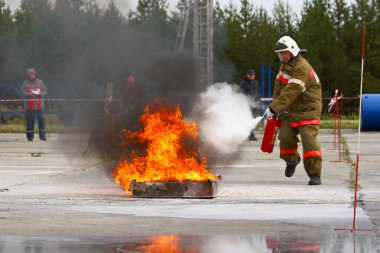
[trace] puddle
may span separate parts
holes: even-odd
[[[376,252],[375,239],[374,233],[368,232],[357,232],[355,233],[330,230],[324,231],[305,233],[297,233],[295,232],[284,235],[260,235],[208,236],[161,235],[120,238],[67,238],[45,237],[0,237],[0,253],[16,253],[20,252],[31,253],[49,253],[53,252],[62,253],[72,253],[76,252],[91,253],[105,252],[138,253],[239,253],[279,253],[290,252],[294,253],[309,252],[322,252],[331,253],[335,252],[356,253],[369,253]]]

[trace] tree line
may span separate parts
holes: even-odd
[[[156,71],[151,62],[164,52],[173,52],[181,12],[187,0],[180,0],[175,10],[169,9],[168,0],[139,0],[137,9],[129,11],[128,15],[124,16],[112,0],[102,9],[95,0],[57,0],[53,3],[48,0],[22,0],[19,8],[13,12],[9,9],[4,0],[0,0],[0,84],[21,83],[26,68],[34,66],[47,84],[63,90],[70,84],[77,90],[87,91],[99,87],[108,81],[121,82],[129,75],[135,73],[150,73]],[[364,93],[380,93],[380,0],[357,0],[348,5],[344,0],[305,0],[301,13],[297,15],[285,0],[277,0],[271,13],[264,9],[256,6],[247,0],[240,0],[239,8],[232,4],[223,7],[216,3],[214,9],[214,80],[237,83],[248,68],[254,68],[260,79],[260,66],[263,62],[272,67],[274,80],[280,62],[274,52],[275,45],[280,36],[288,35],[294,38],[301,48],[307,49],[306,57],[315,69],[323,85],[324,96],[331,96],[336,88],[348,96],[356,96],[359,92],[361,53],[361,37],[363,25],[366,30],[366,49]],[[187,52],[191,53],[192,43],[191,33],[192,25],[190,21],[188,34],[185,45]]]

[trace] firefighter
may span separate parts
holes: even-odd
[[[127,78],[127,82],[124,84],[122,94],[121,103],[122,101],[121,107],[121,111],[118,115],[125,115],[126,113],[130,113],[131,109],[132,109],[136,106],[137,98],[136,82],[136,78],[134,76],[130,75]]]
[[[26,134],[28,141],[33,141],[34,137],[34,126],[35,118],[37,118],[39,130],[39,136],[40,140],[47,141],[44,121],[43,114],[44,102],[42,98],[47,95],[47,89],[42,80],[36,78],[37,74],[36,69],[32,68],[28,68],[26,72],[27,79],[22,84],[21,89],[23,96],[27,99],[24,104],[25,108],[25,116],[27,128],[26,130]]]
[[[242,79],[239,86],[240,86],[240,91],[242,92],[253,100],[253,102],[257,103],[260,99],[260,87],[258,82],[255,78],[255,71],[252,69],[248,69],[246,76]],[[255,136],[254,129],[252,129],[248,138],[251,141],[256,141],[257,139]],[[257,108],[253,107],[251,107],[251,112],[254,119],[257,115]]]
[[[303,147],[303,161],[304,167],[310,179],[308,185],[321,185],[321,179],[322,157],[321,147],[317,139],[319,129],[322,106],[321,84],[317,75],[312,67],[302,55],[303,50],[300,49],[295,41],[290,36],[284,36],[277,42],[275,50],[281,62],[280,69],[275,82],[275,87],[273,95],[273,101],[265,111],[264,116],[269,118],[279,116],[281,124],[279,133],[280,147],[280,158],[286,162],[285,176],[292,177],[297,166],[301,160],[298,150],[298,144],[299,140],[297,136],[300,135]]]

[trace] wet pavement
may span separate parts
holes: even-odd
[[[278,235],[274,234],[270,235],[262,235],[254,234],[250,235],[204,236],[168,235],[143,236],[120,238],[71,238],[9,237],[0,237],[0,252],[49,253],[47,252],[68,253],[80,252],[87,253],[107,252],[160,253],[225,253],[229,252],[242,253],[299,252],[350,252],[365,253],[376,252],[373,248],[373,238],[362,233],[340,232],[335,232],[331,229],[330,232],[318,235],[311,231],[307,233],[297,234]]]
[[[377,252],[380,252],[380,189],[379,185],[380,179],[380,156],[379,145],[380,133],[376,132],[362,132],[361,134],[359,162],[359,194],[358,198],[364,209],[366,214],[370,216],[371,223],[374,224],[374,230],[377,236]],[[347,142],[351,160],[356,164],[356,155],[358,150],[357,141],[358,137],[357,132],[354,132],[345,132],[343,136]]]
[[[357,228],[372,228],[376,232],[363,232],[335,231],[336,228],[352,228],[353,204],[353,190],[351,186],[352,170],[350,163],[342,162],[337,163],[338,154],[333,145],[333,137],[329,131],[322,131],[319,138],[323,148],[324,160],[321,186],[309,186],[306,174],[301,165],[290,180],[283,175],[284,165],[278,158],[277,147],[272,155],[260,152],[261,134],[258,142],[245,142],[234,156],[213,161],[209,164],[215,174],[223,174],[222,194],[214,199],[135,199],[118,187],[110,176],[112,164],[99,161],[91,152],[83,158],[88,136],[51,135],[47,142],[27,142],[22,134],[0,134],[0,252],[179,252],[380,252],[378,231],[380,211],[378,183],[380,179],[377,167],[380,161],[376,148],[376,140],[380,134],[363,134],[363,169],[360,176],[360,200],[357,212]],[[344,132],[352,158],[355,154],[355,132]]]

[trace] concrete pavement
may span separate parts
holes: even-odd
[[[230,241],[236,251],[236,237],[242,236],[251,245],[265,245],[269,252],[277,252],[282,247],[282,252],[297,252],[294,245],[306,246],[318,252],[376,252],[376,233],[366,232],[354,236],[349,232],[337,232],[333,228],[352,228],[352,205],[353,191],[350,185],[352,169],[349,163],[337,163],[338,153],[333,147],[331,130],[321,131],[320,138],[324,156],[322,186],[307,186],[308,179],[302,165],[298,167],[294,176],[289,179],[284,176],[284,164],[278,157],[278,147],[272,155],[260,152],[261,134],[258,142],[247,142],[242,145],[238,153],[230,157],[218,160],[208,165],[214,173],[223,175],[223,191],[221,195],[212,200],[190,199],[134,199],[116,185],[110,175],[113,161],[104,163],[98,159],[90,151],[84,159],[82,155],[87,143],[88,136],[80,135],[54,134],[50,136],[47,142],[37,141],[27,142],[22,134],[0,134],[0,228],[0,249],[9,249],[26,240],[62,242],[62,238],[74,242],[79,238],[98,238],[91,240],[109,244],[120,243],[117,238],[134,238],[138,241],[144,241],[145,236],[158,235],[181,235],[185,238],[200,237],[199,241]],[[378,157],[375,151],[367,151],[368,155],[363,151],[362,160],[365,168],[361,173],[361,186],[360,193],[365,209],[358,208],[358,227],[373,228],[372,221],[378,234],[379,203],[377,202],[379,192],[376,188],[379,179],[376,167]],[[355,133],[344,132],[351,151],[355,141]],[[363,134],[363,143],[366,139],[375,148],[375,135]],[[260,250],[255,251],[249,248],[238,252],[265,252]],[[367,144],[363,149],[373,150]],[[224,252],[208,250],[199,252]],[[275,240],[275,244],[267,242]]]
[[[360,137],[359,158],[359,175],[358,180],[360,188],[359,189],[359,200],[363,207],[367,215],[369,215],[371,221],[374,225],[374,230],[377,235],[377,251],[380,252],[380,178],[380,152],[379,147],[380,133],[376,132],[362,132]],[[356,156],[358,152],[358,146],[357,144],[358,136],[357,132],[346,131],[343,136],[347,142],[353,169],[356,168]]]

